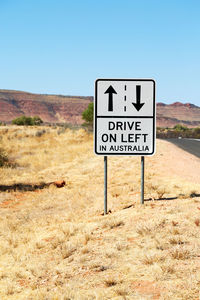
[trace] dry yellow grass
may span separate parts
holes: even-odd
[[[113,213],[102,217],[103,207],[103,158],[94,155],[92,136],[83,130],[75,131],[67,130],[59,134],[57,128],[45,128],[45,133],[35,135],[41,128],[0,127],[0,144],[6,151],[11,159],[17,164],[17,168],[5,168],[0,170],[0,190],[3,185],[47,183],[56,180],[62,179],[66,181],[66,186],[59,189],[51,185],[47,188],[33,191],[20,191],[0,192],[0,299],[144,299],[199,299],[200,277],[200,262],[199,258],[200,240],[200,228],[199,224],[200,212],[200,182],[199,173],[200,161],[187,153],[164,141],[157,141],[157,155],[145,159],[146,172],[145,199],[149,199],[144,206],[139,205],[140,177],[140,159],[135,157],[109,157],[108,164],[108,205]]]

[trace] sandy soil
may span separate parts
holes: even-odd
[[[145,200],[145,205],[140,206],[140,157],[108,157],[108,207],[112,212],[103,217],[103,157],[94,156],[92,136],[83,131],[72,132],[68,130],[59,135],[55,129],[47,130],[40,138],[35,135],[38,128],[26,129],[11,128],[2,135],[2,145],[17,164],[17,168],[1,169],[0,177],[1,185],[21,183],[37,184],[41,181],[48,182],[64,178],[66,185],[62,188],[50,187],[33,191],[20,190],[0,193],[0,299],[44,299],[105,300],[109,299],[122,300],[171,299],[176,300],[185,299],[198,299],[200,286],[200,262],[199,258],[200,242],[200,195],[199,159],[163,140],[158,140],[156,156],[145,158]]]

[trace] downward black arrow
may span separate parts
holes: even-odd
[[[117,94],[117,93],[111,85],[110,85],[108,89],[106,90],[104,94],[108,93],[109,94],[108,101],[108,111],[113,111],[113,94]]]
[[[141,87],[140,85],[136,85],[136,103],[132,103],[136,109],[137,111],[141,111],[140,110],[143,106],[145,103],[140,103],[141,99]]]

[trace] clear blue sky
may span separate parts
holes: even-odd
[[[168,103],[176,101],[190,102],[200,106],[200,0],[75,0],[0,0],[0,88],[21,90],[39,93],[47,93],[73,95],[94,95],[94,79],[99,78],[154,78],[157,83],[157,101]]]

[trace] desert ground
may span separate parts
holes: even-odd
[[[104,173],[103,157],[97,156],[93,153],[93,135],[82,129],[76,131],[55,127],[30,127],[0,126],[0,147],[9,158],[9,163],[0,169],[0,299],[66,299],[87,300],[94,299],[138,299],[200,299],[200,160],[164,140],[157,140],[157,151],[154,156],[145,158],[145,205],[140,205],[140,157],[108,157],[108,215],[103,216],[103,185]],[[50,183],[59,180],[64,180],[67,184],[60,188]]]

